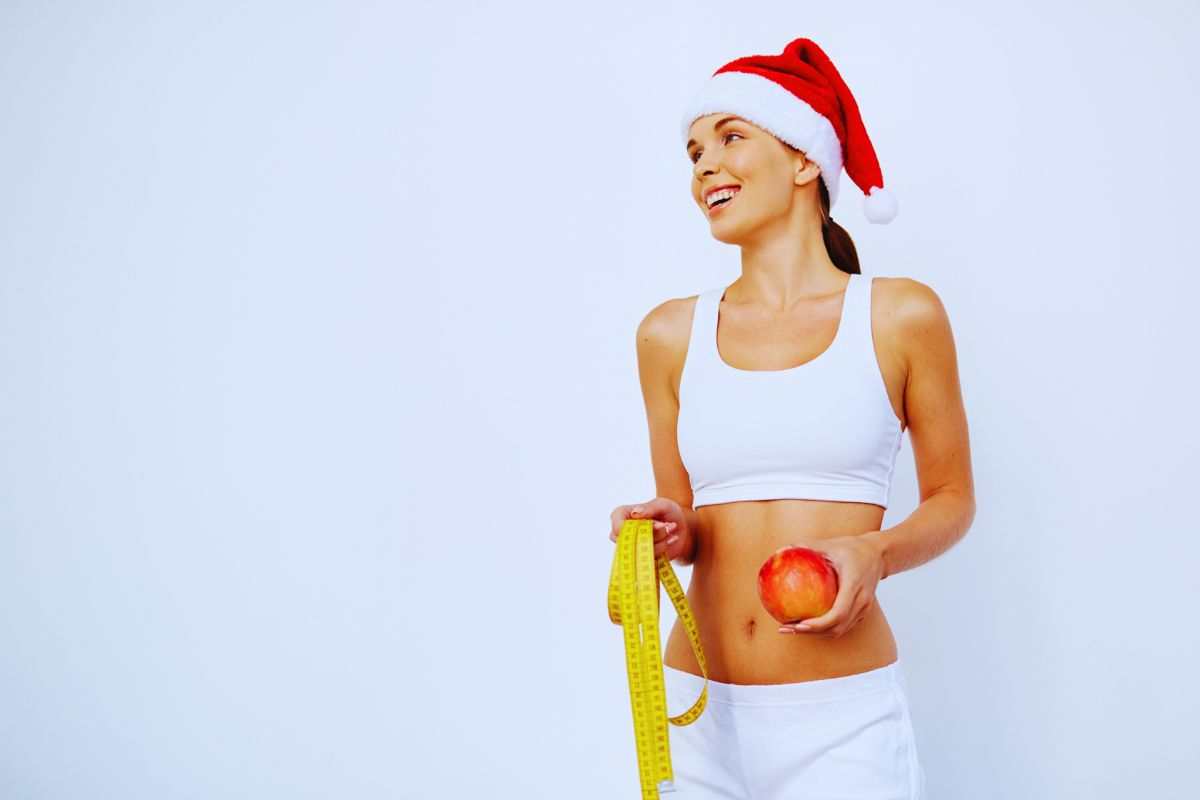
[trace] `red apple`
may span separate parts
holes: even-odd
[[[767,611],[780,623],[790,623],[821,616],[832,608],[838,592],[838,579],[836,570],[821,552],[795,545],[780,548],[764,561],[759,571],[757,584],[760,600]]]

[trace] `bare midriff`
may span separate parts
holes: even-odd
[[[897,660],[898,652],[891,628],[876,597],[860,622],[839,638],[808,633],[781,633],[779,624],[763,607],[757,593],[757,572],[768,556],[780,547],[878,530],[885,512],[881,506],[869,503],[782,499],[743,501],[703,506],[696,509],[704,532],[698,539],[686,596],[698,627],[709,679],[732,684],[779,684],[845,676],[886,666]],[[702,673],[682,624],[677,619],[668,637],[663,661],[665,665],[697,675]]]

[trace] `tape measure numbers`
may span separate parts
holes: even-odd
[[[607,597],[609,618],[623,629],[627,672],[633,716],[640,783],[643,800],[658,800],[660,791],[674,792],[667,723],[682,727],[697,720],[706,706],[708,675],[697,627],[683,591],[666,556],[654,559],[653,519],[625,520],[619,533],[614,555]],[[706,683],[696,701],[686,712],[668,718],[659,628],[659,579],[664,586],[684,626]]]

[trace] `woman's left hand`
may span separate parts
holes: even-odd
[[[834,605],[824,615],[799,622],[781,625],[780,633],[808,633],[830,638],[840,637],[861,621],[875,600],[876,586],[883,576],[884,566],[881,549],[875,544],[875,539],[862,534],[792,543],[823,553],[836,569],[839,585]]]

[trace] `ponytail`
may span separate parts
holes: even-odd
[[[829,208],[829,195],[823,179],[819,182],[819,192],[822,216],[822,232],[824,243],[831,259],[836,266],[844,272],[852,274],[862,274],[855,246],[848,232],[831,218]]]

